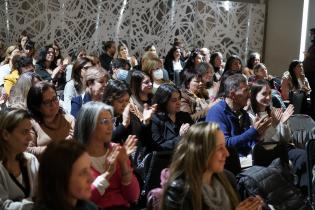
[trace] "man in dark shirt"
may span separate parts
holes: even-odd
[[[111,63],[116,52],[116,45],[114,41],[108,41],[104,43],[103,44],[103,49],[104,53],[99,56],[99,59],[102,67],[112,74],[112,65]]]

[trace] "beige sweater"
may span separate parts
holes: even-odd
[[[37,156],[41,154],[45,149],[48,144],[53,141],[68,140],[72,139],[74,130],[75,120],[73,116],[72,115],[64,114],[58,114],[55,120],[54,119],[54,124],[48,126],[43,124],[43,123],[40,124],[34,120],[32,122],[33,128],[35,132],[35,136],[33,140],[31,141],[27,150],[29,152]]]

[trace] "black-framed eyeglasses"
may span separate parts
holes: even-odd
[[[59,96],[54,96],[52,99],[48,100],[42,101],[42,105],[46,106],[47,107],[51,107],[53,103],[59,102]]]
[[[111,125],[109,124],[114,125],[116,121],[116,118],[108,119],[104,118],[100,120],[99,123],[99,124],[104,125]]]

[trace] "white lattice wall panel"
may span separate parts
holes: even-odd
[[[129,45],[131,53],[141,54],[144,47],[151,43],[155,44],[160,54],[165,55],[175,37],[182,39],[188,49],[195,47],[208,47],[213,51],[221,51],[224,55],[237,54],[243,58],[251,51],[262,52],[265,16],[265,5],[222,1],[196,0],[83,0],[0,0],[0,38],[9,43],[15,43],[19,34],[25,29],[31,35],[38,46],[42,46],[51,42],[55,39],[60,42],[65,52],[83,47],[92,52],[101,51],[101,41],[111,39],[116,41],[123,40]]]

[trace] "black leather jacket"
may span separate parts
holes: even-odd
[[[183,177],[178,179],[174,180],[167,188],[165,192],[164,203],[161,205],[164,205],[164,210],[193,210],[193,205],[192,207],[190,192],[185,192],[184,185],[184,181]],[[225,169],[225,174],[231,183],[234,188],[235,190],[236,188],[236,180],[234,175],[230,172],[226,170]],[[202,205],[202,210],[210,210],[210,209],[204,202]]]

